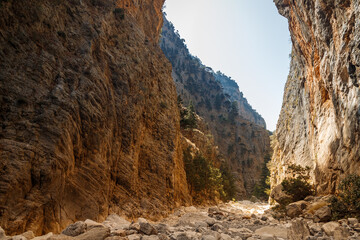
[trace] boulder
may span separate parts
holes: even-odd
[[[260,201],[257,197],[253,196],[251,196],[250,201],[254,203],[260,202]]]
[[[18,235],[11,237],[11,240],[27,240],[27,238],[22,235]]]
[[[150,223],[146,222],[139,222],[140,227],[140,231],[145,234],[148,235],[157,235],[157,231]]]
[[[280,184],[275,187],[274,188],[271,192],[270,197],[280,204],[284,205],[288,204],[291,200],[292,199],[291,196],[290,196],[284,192],[283,188],[284,187]]]
[[[348,229],[344,227],[341,226],[336,228],[333,234],[334,240],[342,240],[347,239],[350,235],[350,233]]]
[[[49,233],[45,235],[36,237],[31,240],[47,240],[54,235],[53,234],[51,231],[50,233]]]
[[[6,237],[5,231],[4,231],[2,227],[0,227],[0,239],[5,239]]]
[[[109,236],[110,234],[110,230],[109,228],[101,227],[95,227],[82,234],[75,237],[76,240],[103,240]]]
[[[102,224],[107,227],[109,227],[112,231],[113,229],[115,230],[124,229],[128,229],[131,223],[125,219],[116,214],[110,214]]]
[[[338,222],[331,221],[333,222],[331,222],[325,223],[322,227],[322,229],[325,233],[327,236],[334,236],[335,229],[341,226],[340,225]]]
[[[33,232],[32,231],[28,231],[22,234],[22,235],[28,239],[32,239],[36,237],[35,236]]]
[[[350,226],[354,226],[358,224],[359,223],[358,219],[354,218],[348,218],[348,223]]]
[[[85,221],[86,227],[87,225],[87,230],[89,230],[93,228],[100,227],[105,227],[103,224],[96,222],[90,219],[86,219]]]
[[[217,240],[214,236],[210,235],[204,235],[206,236],[202,236],[201,240]]]
[[[229,228],[228,231],[232,237],[240,237],[244,239],[246,239],[252,236],[253,235],[253,231],[249,230],[251,229],[243,228]]]
[[[152,236],[142,236],[141,240],[159,240],[159,237],[155,235],[150,235]]]
[[[221,235],[220,233],[220,239],[223,240],[231,240],[232,239],[231,236],[230,236],[226,234],[222,233]]]
[[[296,220],[292,222],[291,226],[288,230],[288,239],[291,240],[303,240],[307,239],[310,235],[310,231],[308,226],[306,222],[304,220],[300,219],[301,220]]]
[[[326,222],[330,220],[331,218],[331,211],[330,207],[326,206],[325,206],[315,211],[314,216],[314,221],[317,222]]]
[[[130,230],[134,230],[138,232],[140,231],[140,224],[138,223],[132,223],[129,227]]]
[[[171,233],[170,232],[170,227],[168,225],[161,223],[159,224],[154,225],[154,226],[158,233],[167,234]]]
[[[298,217],[302,212],[301,205],[294,203],[287,205],[286,208],[286,215],[292,218]]]
[[[87,226],[84,221],[79,221],[70,225],[65,229],[62,232],[62,234],[69,236],[73,236],[74,237],[79,235],[85,232],[87,228]]]
[[[257,235],[263,238],[268,237],[275,237],[280,238],[287,239],[287,231],[286,227],[280,226],[266,226],[261,228],[260,228],[255,231],[255,235]]]
[[[141,235],[137,234],[133,234],[126,237],[128,238],[126,239],[131,240],[141,240]]]

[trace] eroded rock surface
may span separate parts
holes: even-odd
[[[58,233],[69,224],[86,218],[102,221],[111,213],[125,212],[129,217],[147,216],[152,219],[165,215],[177,205],[190,203],[180,147],[180,131],[175,86],[171,76],[171,66],[158,46],[159,34],[162,23],[162,0],[127,1],[103,0],[81,0],[61,1],[40,0],[36,1],[1,1],[0,12],[0,211],[0,224],[9,235],[31,230],[37,235],[51,231]]]
[[[360,3],[356,0],[333,1],[323,0],[311,0],[307,1],[297,0],[292,1],[284,0],[274,0],[279,12],[288,19],[293,48],[291,56],[291,62],[290,73],[286,84],[282,108],[276,131],[272,178],[274,186],[280,183],[282,179],[286,176],[287,168],[291,163],[311,168],[312,181],[316,184],[318,193],[325,193],[334,192],[339,181],[345,174],[360,173],[360,85]]]

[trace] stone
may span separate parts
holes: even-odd
[[[0,239],[7,237],[6,236],[4,229],[0,226]]]
[[[140,231],[140,224],[138,223],[132,223],[129,227],[130,230]]]
[[[87,231],[93,228],[95,228],[99,227],[103,228],[106,227],[102,224],[94,221],[90,219],[86,219],[84,223],[86,224],[87,230]]]
[[[159,237],[154,235],[150,235],[152,236],[142,236],[141,240],[159,240]]]
[[[254,196],[251,196],[250,201],[254,203],[259,202],[261,201],[256,197]]]
[[[220,240],[231,240],[232,239],[230,235],[222,233],[220,235]]]
[[[267,221],[269,218],[266,216],[262,216],[261,219],[263,221]]]
[[[140,232],[141,232],[147,235],[156,235],[157,233],[157,231],[150,223],[146,222],[141,222],[139,223],[140,227]]]
[[[266,227],[262,227],[256,230],[255,230],[254,234],[259,236],[262,237],[274,237],[286,239],[287,237],[287,230],[285,227],[279,226],[264,226]]]
[[[155,224],[154,226],[158,233],[167,234],[169,234],[171,230],[170,231],[170,227],[166,224],[161,223],[159,224]]]
[[[129,240],[125,237],[117,236],[112,236],[105,238],[105,240]]]
[[[251,237],[253,235],[253,231],[249,230],[251,229],[243,228],[229,228],[228,231],[232,237],[237,237],[246,238],[244,239]]]
[[[204,235],[206,236],[202,236],[201,240],[217,240],[214,236],[208,235]]]
[[[137,234],[131,234],[133,235],[128,235],[127,238],[129,240],[141,240],[141,235]]]
[[[86,223],[82,221],[78,221],[70,225],[65,229],[62,232],[62,234],[69,236],[73,236],[74,237],[79,235],[83,233],[87,230],[87,225]]]
[[[310,236],[310,232],[309,228],[307,224],[304,220],[296,220],[292,222],[291,226],[288,230],[288,239],[291,240],[305,240]]]
[[[291,218],[298,217],[302,212],[301,206],[299,204],[293,203],[286,206],[286,215],[290,217]]]
[[[102,240],[110,236],[110,230],[109,228],[101,227],[94,227],[84,233],[75,237],[73,237],[77,240]]]
[[[46,239],[49,240],[74,240],[75,238],[73,237],[61,234],[57,235],[53,235]]]
[[[322,226],[322,230],[326,233],[327,236],[333,236],[334,234],[335,229],[341,226],[340,225],[338,222],[331,221],[333,222],[330,222],[326,223]]]
[[[287,204],[291,201],[291,197],[284,192],[283,188],[284,187],[280,184],[273,188],[271,192],[270,197],[280,204],[286,205]]]
[[[309,224],[309,227],[311,235],[314,235],[320,232],[321,232],[321,226],[317,223],[311,223],[313,224]]]
[[[166,234],[162,234],[162,233],[158,235],[159,239],[162,240],[170,240],[170,239]]]
[[[32,239],[36,237],[35,236],[33,232],[34,231],[28,231],[22,234],[22,235],[28,239]]]
[[[354,226],[359,223],[358,219],[356,218],[348,218],[348,222],[350,226]]]
[[[326,206],[323,207],[315,211],[314,216],[314,221],[317,222],[326,222],[330,220],[332,216],[330,207]]]
[[[131,235],[126,233],[128,233],[127,230],[121,229],[112,230],[110,227],[110,232],[111,236],[115,236],[124,237],[128,235]],[[136,233],[135,231],[134,233]]]
[[[218,231],[222,229],[222,225],[218,223],[215,224],[210,228],[214,231]]]
[[[122,217],[116,214],[110,214],[102,224],[105,226],[110,228],[111,229],[118,229],[116,230],[123,229],[128,229],[131,223]]]
[[[11,237],[11,240],[27,240],[27,238],[22,235],[18,235]]]
[[[347,239],[350,235],[350,233],[348,229],[344,227],[340,226],[335,229],[333,234],[334,240],[342,240]]]
[[[51,231],[50,233],[49,233],[45,235],[36,237],[31,240],[47,240],[54,235]]]

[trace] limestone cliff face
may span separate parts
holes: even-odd
[[[274,0],[280,13],[289,20],[289,28],[293,45],[291,67],[289,76],[286,84],[282,109],[278,123],[274,143],[275,149],[273,159],[273,184],[278,184],[286,175],[287,166],[293,163],[311,168],[312,181],[316,184],[319,194],[335,191],[338,182],[345,174],[354,173],[360,173],[360,91],[359,87],[360,75],[360,2],[356,0],[344,0],[340,1],[314,0],[302,1]]]
[[[215,72],[217,73],[214,73],[215,78],[221,85],[223,89],[224,93],[228,95],[227,97],[233,102],[236,102],[239,111],[239,115],[243,118],[256,124],[266,129],[266,125],[265,120],[261,117],[262,116],[255,111],[251,106],[243,95],[243,94],[239,89],[239,87],[237,83],[232,79],[224,74],[220,72]]]
[[[215,140],[215,144],[218,145],[220,153],[226,160],[231,167],[236,178],[238,191],[237,198],[242,199],[250,195],[255,184],[259,181],[264,158],[269,149],[269,138],[268,133],[264,127],[266,122],[249,106],[245,98],[241,96],[239,89],[234,86],[230,87],[228,82],[230,79],[224,75],[215,73],[209,68],[203,65],[200,60],[190,54],[184,42],[175,31],[174,26],[169,22],[165,20],[160,45],[166,56],[172,64],[173,68],[173,77],[176,84],[177,91],[183,100],[185,104],[193,103],[197,112],[204,120],[207,124]],[[223,86],[221,82],[227,82]],[[219,81],[217,78],[223,78]]]
[[[72,222],[88,218],[100,221],[110,213],[115,212],[132,217],[143,215],[153,218],[163,215],[178,205],[190,202],[182,158],[179,119],[177,107],[175,86],[171,76],[171,66],[158,46],[158,38],[162,21],[161,8],[164,0],[122,1],[105,0],[37,1],[9,1],[1,1],[0,14],[0,224],[9,235],[31,230],[38,234],[50,231],[58,232]]]

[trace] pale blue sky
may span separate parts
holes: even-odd
[[[185,39],[190,52],[201,59],[204,64],[210,67],[215,71],[219,70],[236,81],[249,102],[264,118],[267,124],[267,128],[271,131],[275,130],[282,103],[283,91],[289,70],[289,55],[291,51],[291,43],[286,19],[279,15],[272,0],[165,0],[165,11],[168,18],[179,32],[181,37]]]

